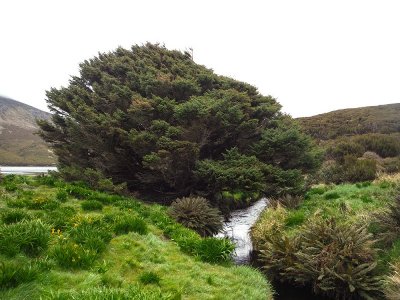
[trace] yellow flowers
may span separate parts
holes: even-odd
[[[55,228],[52,228],[51,231],[51,235],[57,234],[60,238],[62,235],[62,231],[59,229],[58,228],[56,232]]]

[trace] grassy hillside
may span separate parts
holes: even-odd
[[[80,185],[71,185],[55,180],[51,177],[27,177],[10,175],[5,177],[0,186],[0,299],[195,299],[272,299],[271,289],[261,273],[246,266],[235,266],[226,259],[225,245],[229,245],[223,240],[204,238],[174,222],[167,216],[165,207],[157,205],[147,205],[134,199],[106,194],[90,190]]]
[[[316,138],[321,140],[332,139],[342,136],[349,136],[370,133],[382,133],[387,134],[400,132],[400,103],[392,104],[376,106],[346,109],[334,111],[310,117],[301,118],[297,119],[300,124],[307,133]]]
[[[6,98],[0,96],[0,164],[7,165],[47,165],[55,163],[55,157],[41,138],[34,133],[38,130],[36,123],[36,119],[50,119],[50,114],[25,104]]]

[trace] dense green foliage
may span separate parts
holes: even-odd
[[[199,299],[272,299],[271,289],[261,274],[252,268],[232,266],[231,259],[233,244],[226,239],[210,238],[205,239],[195,232],[175,222],[167,213],[167,208],[159,205],[147,205],[133,198],[98,192],[81,183],[68,184],[51,176],[35,177],[9,175],[4,177],[0,185],[0,298],[13,300],[20,299]],[[84,210],[81,204],[93,201],[102,204],[102,210]]]
[[[302,173],[315,167],[318,162],[308,137],[301,133],[290,118],[280,112],[280,106],[273,97],[260,95],[256,88],[248,84],[215,74],[209,69],[195,63],[188,54],[169,50],[157,45],[148,44],[144,46],[134,46],[129,50],[119,48],[114,52],[102,54],[81,64],[79,77],[72,77],[68,88],[52,89],[47,93],[49,107],[54,114],[51,122],[43,121],[39,122],[42,137],[49,142],[58,158],[60,169],[66,179],[84,180],[99,189],[108,190],[112,188],[106,178],[110,178],[114,184],[126,184],[130,190],[158,193],[172,199],[178,196],[186,196],[192,193],[219,200],[223,192],[244,192],[248,194],[275,194],[283,191],[297,193],[302,187]]]
[[[333,299],[381,299],[384,292],[394,300],[396,291],[400,291],[397,268],[390,274],[390,265],[400,261],[399,204],[396,198],[400,188],[400,179],[398,175],[384,176],[373,182],[361,182],[356,184],[328,185],[319,185],[312,188],[306,193],[303,201],[279,199],[269,209],[265,210],[251,232],[255,248],[260,254],[260,261],[271,278],[310,288],[317,293]],[[389,283],[384,285],[385,277]],[[283,207],[280,203],[289,203]]]
[[[218,209],[210,206],[206,199],[199,197],[185,197],[180,199],[175,200],[171,205],[169,210],[169,214],[178,222],[189,228],[194,230],[203,236],[209,236],[214,234],[221,230],[223,225],[223,219],[221,214]]]

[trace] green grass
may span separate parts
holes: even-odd
[[[0,234],[6,238],[0,238],[0,299],[195,299],[272,299],[272,288],[261,273],[249,267],[235,266],[229,261],[231,243],[214,238],[203,239],[196,233],[173,221],[166,213],[167,208],[159,205],[148,205],[135,199],[96,192],[81,185],[66,184],[53,178],[39,178],[19,176],[6,177],[0,185]],[[102,210],[83,210],[82,203],[86,201],[97,201],[102,204]],[[4,184],[15,184],[17,188],[13,191],[7,191]],[[31,205],[39,198],[42,204]],[[53,207],[45,204],[54,202],[58,205]]]

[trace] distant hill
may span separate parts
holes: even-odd
[[[300,124],[307,133],[319,140],[324,140],[333,139],[344,136],[350,136],[371,133],[381,133],[385,134],[400,133],[400,103],[395,104],[393,104],[338,110],[310,117],[300,118],[297,119]]]
[[[56,163],[55,157],[41,138],[34,133],[39,129],[36,123],[36,119],[48,119],[52,116],[50,114],[33,107],[11,99],[0,96],[0,165],[47,165]]]

